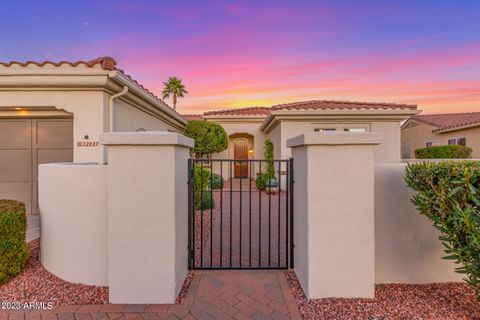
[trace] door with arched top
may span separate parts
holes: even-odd
[[[248,160],[248,138],[234,138],[234,160]],[[234,161],[234,178],[248,178],[248,161]]]

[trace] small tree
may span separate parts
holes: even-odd
[[[185,135],[193,139],[195,143],[192,152],[196,158],[202,158],[206,155],[209,156],[213,153],[220,152],[226,150],[228,146],[228,137],[224,129],[218,124],[202,120],[192,120],[187,123],[185,130]]]
[[[273,155],[273,144],[270,139],[266,139],[264,143],[264,157],[266,161],[267,159],[267,164],[264,172],[255,179],[256,187],[261,190],[265,190],[266,187],[271,185],[276,182],[275,177],[275,167],[273,161],[274,156]]]
[[[275,176],[275,169],[274,164],[271,160],[273,160],[274,156],[273,155],[273,144],[270,139],[266,139],[264,143],[264,154],[265,160],[270,160],[270,161],[267,162],[266,172],[267,178],[273,179]]]

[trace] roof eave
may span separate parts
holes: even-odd
[[[452,127],[446,128],[440,128],[432,131],[435,133],[444,133],[456,131],[460,130],[467,129],[480,126],[480,122],[475,122],[477,123],[473,123],[465,125]]]
[[[328,119],[336,116],[340,116],[344,118],[359,118],[377,120],[401,121],[421,112],[420,110],[414,109],[322,109],[320,110],[272,110],[270,114],[261,125],[260,130],[267,133],[271,131],[279,122],[281,120],[294,120],[300,117],[312,116],[318,119]]]
[[[187,124],[187,120],[179,114],[174,111],[167,105],[162,101],[154,96],[121,72],[117,70],[109,72],[109,78],[113,79],[121,84],[126,86],[133,92],[153,105],[158,109],[184,126]]]

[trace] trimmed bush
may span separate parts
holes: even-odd
[[[195,156],[197,158],[201,158],[206,155],[209,155],[226,150],[228,146],[228,137],[223,127],[218,124],[202,120],[193,120],[188,122],[185,128],[185,135],[193,139],[195,144],[193,149],[191,151]]]
[[[211,174],[211,178],[209,178],[209,180],[211,179],[211,185],[212,189],[219,189],[223,188],[224,182],[224,180],[220,175],[213,173]],[[209,182],[209,187],[210,185],[210,181]]]
[[[459,145],[445,145],[443,146],[434,146],[417,149],[415,151],[415,157],[418,159],[465,159],[470,158],[472,151],[470,147]]]
[[[256,187],[261,190],[265,190],[268,187],[278,187],[278,180],[275,178],[270,177],[270,173],[266,172],[261,173],[263,174],[257,176],[255,180]]]
[[[417,192],[411,200],[417,207],[421,214],[425,215],[441,233],[440,240],[445,248],[446,255],[443,259],[452,259],[458,266],[455,271],[466,275],[465,281],[476,290],[477,300],[480,300],[480,162],[466,161],[446,161],[438,163],[421,163],[408,165],[405,180],[409,187]]]
[[[212,208],[214,208],[214,201],[209,191],[205,191],[207,192],[203,192],[203,196],[199,195],[200,196],[203,198],[199,199],[200,203],[198,210],[204,210]]]
[[[260,190],[265,190],[268,178],[266,173],[262,173],[262,174],[257,176],[255,180],[256,187]]]
[[[29,256],[29,251],[26,242],[26,214],[25,205],[21,202],[13,200],[0,200],[0,285],[5,283],[21,272]]]

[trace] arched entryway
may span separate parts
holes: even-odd
[[[229,136],[229,144],[231,148],[231,157],[235,160],[240,160],[234,162],[234,178],[247,178],[249,175],[249,162],[244,160],[247,160],[253,158],[253,136],[249,134],[243,133],[237,133]]]

